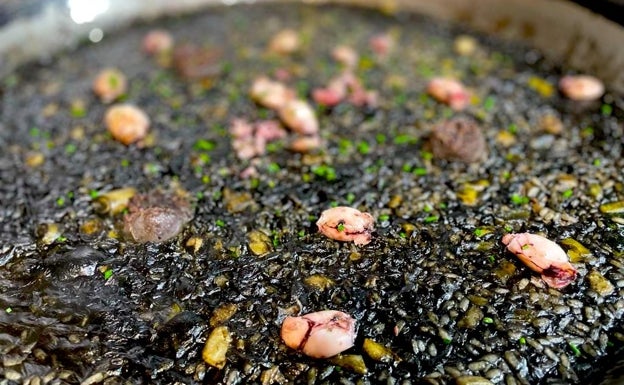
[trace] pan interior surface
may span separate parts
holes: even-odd
[[[623,98],[610,84],[598,101],[571,101],[556,89],[560,78],[575,72],[552,61],[540,51],[415,14],[332,5],[262,4],[214,8],[202,13],[141,23],[42,64],[32,63],[3,78],[0,87],[0,202],[0,351],[4,357],[0,371],[9,384],[54,381],[61,383],[265,383],[371,383],[494,384],[586,383],[593,370],[622,352],[624,300],[624,155]],[[295,140],[313,136],[290,131],[246,157],[236,152],[234,121],[285,123],[279,111],[256,104],[248,94],[253,82],[263,76],[278,80],[311,107],[319,124],[318,145],[305,151],[292,151]],[[339,309],[357,321],[355,346],[330,359],[313,359],[283,345],[279,331],[285,316]],[[112,191],[150,195],[161,190],[189,201],[193,217],[170,241],[138,243],[127,232],[131,208],[114,209]],[[93,80],[103,68],[117,67],[128,79],[128,88],[114,103],[132,103],[148,113],[150,132],[138,143],[125,145],[113,139],[103,122],[108,108],[92,91]],[[539,233],[561,245],[579,274],[568,287],[551,288],[504,247],[501,239],[506,233]],[[324,209],[345,205],[370,213],[376,220],[370,244],[333,241],[319,232],[316,223]],[[446,159],[432,148],[435,128],[453,119],[472,122],[483,135],[485,147],[475,147],[478,157]],[[338,46],[351,46],[358,56],[351,70],[350,96],[330,108],[317,101],[313,95],[346,70],[331,52]],[[461,79],[469,95],[461,112],[438,101],[426,92],[432,78]],[[164,29],[191,54],[177,59],[170,51],[151,57],[141,50],[144,37],[155,28]],[[223,326],[230,335],[224,362],[215,363],[201,356],[207,339]],[[284,29],[297,33],[298,48],[286,54],[270,50],[271,40]],[[354,84],[377,97],[357,99]]]

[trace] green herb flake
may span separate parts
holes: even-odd
[[[394,103],[400,106],[402,106],[406,104],[407,100],[407,94],[405,93],[398,93],[394,98]]]
[[[389,220],[390,216],[386,214],[384,214],[379,216],[379,220],[383,222]]]
[[[512,134],[516,134],[517,132],[518,127],[517,126],[515,123],[511,123],[508,127],[507,130]]]
[[[215,222],[215,225],[222,228],[225,227],[225,222],[223,220],[219,219],[218,218]]]
[[[345,229],[345,227],[343,223],[339,223],[336,229],[340,232],[343,232]]]
[[[378,133],[376,136],[376,140],[378,144],[384,144],[387,140],[386,135],[381,133]]]
[[[269,110],[264,108],[259,108],[257,112],[258,117],[261,119],[267,119],[269,116]]]
[[[418,139],[408,134],[397,134],[394,139],[394,143],[398,145],[405,144],[413,144],[417,143]]]
[[[268,169],[269,173],[275,173],[279,172],[281,168],[280,167],[277,163],[273,162],[269,164]]]
[[[209,175],[203,175],[201,179],[202,183],[207,184],[208,184],[211,180]]]
[[[413,174],[419,176],[423,176],[427,175],[428,172],[426,168],[421,167],[417,167],[412,170]]]
[[[422,158],[425,160],[429,160],[433,159],[433,154],[430,152],[426,151],[422,151],[421,154]]]
[[[65,199],[64,197],[61,197],[57,198],[56,202],[57,206],[63,206],[65,203]]]
[[[490,263],[494,263],[495,261],[495,257],[494,255],[490,255],[489,254],[488,259]]]
[[[611,116],[613,109],[613,108],[611,105],[607,104],[603,104],[601,107],[601,112],[603,116]]]
[[[91,199],[94,199],[98,197],[99,195],[99,191],[92,189],[89,191],[89,195]]]
[[[213,150],[216,146],[216,144],[212,141],[204,139],[199,139],[194,143],[193,147],[195,150],[202,151],[209,151]]]
[[[444,344],[446,345],[450,345],[452,343],[452,339],[448,338],[444,338],[443,341]]]
[[[578,347],[574,344],[570,342],[569,345],[571,349],[576,357],[580,357],[581,356],[581,352]]]
[[[353,147],[353,145],[351,141],[347,139],[340,139],[339,144],[338,142],[339,151],[342,155],[347,154],[351,147]]]
[[[358,143],[357,149],[360,154],[365,155],[369,153],[370,153],[370,147],[368,143],[364,141],[362,141]]]
[[[115,74],[110,74],[108,78],[108,83],[111,88],[115,88],[120,85],[120,80],[118,76]]]
[[[346,201],[350,204],[352,204],[354,201],[356,197],[354,193],[350,192],[349,192],[346,197]]]
[[[425,223],[433,223],[438,221],[439,220],[439,216],[433,215],[425,218]]]
[[[74,154],[77,150],[77,146],[75,144],[71,143],[70,143],[65,146],[65,153],[68,155]]]
[[[310,84],[305,80],[298,80],[296,84],[297,93],[301,98],[305,98],[305,97],[309,92],[310,88]]]
[[[474,235],[478,237],[480,237],[484,235],[485,231],[484,229],[478,228],[474,230]]]
[[[205,153],[201,153],[200,155],[199,153],[199,158],[202,164],[209,164],[211,161],[211,156]]]
[[[130,163],[128,159],[122,159],[120,163],[122,167],[128,167]]]
[[[505,224],[504,229],[507,232],[511,232],[513,231],[513,227],[510,225],[506,225]]]
[[[305,235],[305,230],[300,230],[297,234],[300,238],[304,237]]]
[[[571,189],[566,189],[562,194],[563,198],[566,199],[570,198],[573,194],[573,190]]]
[[[195,194],[195,195],[198,200],[200,200],[204,198],[204,193],[201,191],[200,191]]]
[[[412,170],[412,166],[409,164],[404,164],[402,167],[402,171],[405,172],[410,172]]]
[[[86,111],[84,107],[81,103],[74,103],[70,108],[70,115],[75,118],[81,118],[86,116]]]
[[[530,244],[525,244],[521,246],[521,249],[524,250],[528,250],[531,246]]]
[[[107,270],[103,272],[103,276],[105,280],[109,280],[112,276],[113,274],[113,270],[111,269],[107,269]]]
[[[68,241],[66,237],[61,235],[62,236],[58,236],[55,241],[61,243]]]
[[[6,313],[12,313],[12,311],[13,311],[11,307],[7,307],[5,310]]]
[[[490,317],[484,317],[483,319],[483,323],[487,324],[491,324],[495,321]]]
[[[483,107],[484,109],[489,112],[490,111],[495,107],[496,103],[496,98],[493,96],[489,96],[484,100]]]
[[[277,142],[266,143],[266,149],[268,153],[274,153],[278,151],[280,149],[281,145]]]
[[[331,202],[330,203],[330,207],[336,207],[338,206],[338,202],[337,201],[333,201]]]
[[[417,65],[417,66],[416,70],[419,75],[425,78],[429,78],[435,75],[436,71],[430,66],[427,64],[423,62],[422,62]]]
[[[525,345],[527,342],[525,337],[520,337],[518,341],[519,344],[521,345]]]
[[[581,133],[583,137],[588,137],[593,135],[594,134],[594,130],[593,127],[589,126],[582,129]]]
[[[593,163],[594,166],[597,167],[601,166],[601,160],[597,158],[597,159],[594,160]]]
[[[229,61],[227,61],[223,63],[221,67],[223,73],[226,74],[232,72],[233,67],[233,63]]]
[[[525,196],[523,196],[519,194],[513,194],[511,197],[511,201],[516,205],[521,205],[529,203],[529,198]]]
[[[320,177],[324,178],[328,181],[332,181],[336,179],[337,178],[336,173],[333,167],[326,165],[322,165],[318,166],[314,166],[311,171],[316,175]]]

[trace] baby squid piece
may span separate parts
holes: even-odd
[[[462,83],[457,80],[449,78],[438,77],[432,79],[427,86],[427,93],[438,101],[447,104],[452,109],[458,111],[465,109],[468,105],[470,100],[470,94],[466,89]]]
[[[288,29],[284,29],[275,34],[271,40],[269,44],[269,52],[275,53],[281,55],[288,55],[293,53],[299,50],[301,44],[299,35],[296,30]]]
[[[383,57],[387,56],[394,46],[395,42],[393,37],[388,33],[380,33],[373,36],[369,39],[369,44],[372,51],[379,57]]]
[[[219,48],[209,48],[188,43],[177,45],[173,48],[172,59],[173,66],[179,75],[186,80],[191,80],[195,79],[200,80],[210,79],[219,75],[222,69],[221,56],[222,58],[222,50]]]
[[[470,119],[459,117],[437,123],[433,128],[429,140],[429,144],[434,157],[454,161],[460,161],[466,163],[476,163],[482,161],[487,158],[488,150],[486,139],[481,129],[476,122]]]
[[[551,287],[556,288],[562,288],[568,285],[576,278],[577,272],[575,268],[571,265],[565,252],[560,246],[544,237],[535,234],[527,233],[518,233],[516,234],[507,234],[503,236],[502,241],[507,247],[508,250],[513,253],[532,270],[541,274],[542,279]]]
[[[276,140],[285,138],[287,134],[286,130],[280,125],[279,121],[271,119],[272,120],[262,120],[255,123],[255,135],[262,138],[268,142]]]
[[[343,79],[342,75],[331,80],[327,86],[323,88],[317,88],[312,91],[312,97],[315,102],[319,104],[327,106],[332,107],[342,102],[347,95],[347,86]]]
[[[110,103],[125,93],[127,89],[127,81],[125,75],[119,70],[115,68],[106,68],[99,72],[92,85],[93,91],[103,103]]]
[[[347,69],[354,69],[359,61],[359,54],[352,47],[344,45],[339,45],[334,48],[331,53],[332,58],[336,61],[341,64]]]
[[[251,98],[257,103],[263,106],[274,110],[278,110],[284,107],[288,101],[294,99],[295,95],[294,91],[290,89],[282,82],[272,80],[264,76],[255,79],[251,86],[250,93]]]
[[[144,37],[142,43],[142,47],[143,51],[149,55],[156,55],[165,52],[169,51],[173,48],[174,40],[172,36],[168,31],[161,29],[155,29],[148,32]]]
[[[281,329],[281,338],[287,346],[293,349],[302,351],[305,354],[314,358],[326,358],[334,356],[348,349],[353,346],[356,335],[355,328],[355,320],[349,315],[343,312],[332,310],[326,310],[307,314],[299,317],[288,316],[283,322]]]
[[[106,112],[104,120],[107,128],[114,139],[126,145],[129,145],[143,139],[147,134],[150,123],[149,117],[142,110],[135,106],[130,104],[119,104],[111,106]]]
[[[194,211],[188,199],[184,196],[179,195],[167,194],[159,190],[155,190],[145,194],[134,195],[130,200],[128,205],[129,213],[124,216],[124,232],[133,241],[139,243],[153,242],[157,243],[164,242],[176,236],[193,217]]]
[[[590,101],[599,99],[603,95],[605,90],[602,82],[598,78],[588,75],[568,75],[561,78],[559,82],[559,87],[564,96],[572,100],[579,101]]]
[[[294,132],[306,135],[313,135],[318,133],[319,127],[318,121],[313,109],[307,101],[298,99],[294,99],[286,102],[283,108],[279,109],[279,115],[284,124]]]
[[[371,242],[371,234],[374,229],[374,219],[372,215],[368,213],[364,213],[354,208],[342,206],[338,206],[324,211],[319,219],[316,223],[320,232],[331,239],[342,241],[352,241],[357,245],[365,245]]]
[[[290,89],[283,83],[276,81],[274,81],[265,76],[262,76],[255,79],[252,84],[251,88],[249,92],[252,99],[257,103],[263,106],[274,110],[278,110],[284,107],[288,101],[294,99],[295,95],[294,91]]]
[[[301,153],[308,153],[318,149],[322,146],[322,138],[318,135],[313,135],[311,136],[301,136],[296,138],[292,140],[289,146],[289,149],[294,152]]]

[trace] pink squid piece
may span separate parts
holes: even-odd
[[[345,68],[350,69],[354,69],[359,61],[359,54],[352,47],[344,45],[339,45],[334,48],[331,53],[333,59],[338,62],[342,64]]]
[[[317,88],[312,91],[312,96],[313,100],[317,103],[325,106],[332,107],[337,105],[342,102],[342,101],[346,95],[346,89],[339,89],[329,86],[324,88]]]
[[[283,123],[294,132],[305,135],[314,135],[318,133],[319,129],[319,124],[314,111],[308,102],[300,99],[294,99],[286,102],[284,106],[279,111],[279,116]]]
[[[371,234],[374,229],[374,219],[372,215],[368,213],[364,213],[354,208],[339,206],[323,211],[320,218],[316,223],[320,232],[331,239],[342,241],[352,241],[357,245],[365,245],[371,242]]]
[[[143,51],[150,55],[159,54],[163,52],[169,51],[173,48],[174,40],[172,36],[168,31],[160,29],[155,29],[148,32],[144,37],[142,43],[142,47]]]
[[[353,346],[356,335],[355,328],[355,320],[349,315],[340,311],[330,310],[326,310],[307,314],[299,317],[288,316],[283,322],[281,329],[281,335],[282,339],[287,346],[293,349],[302,351],[305,354],[314,358],[327,358],[338,354],[348,349]]]
[[[310,136],[300,136],[292,140],[289,146],[289,150],[299,153],[308,153],[314,151],[322,146],[323,142],[320,136],[316,135]]]
[[[507,247],[508,250],[513,253],[532,270],[541,274],[542,279],[551,287],[556,288],[562,288],[568,285],[576,278],[577,272],[575,268],[571,265],[565,252],[561,247],[554,242],[536,234],[526,233],[519,233],[517,234],[507,234],[503,236],[502,241]]]
[[[465,109],[468,105],[470,100],[470,94],[466,89],[462,83],[454,79],[448,78],[438,77],[432,79],[427,86],[427,93],[438,101],[447,104],[452,109],[458,111]]]
[[[155,190],[145,194],[140,194],[133,196],[130,200],[128,205],[129,213],[124,216],[124,230],[130,239],[138,243],[152,242],[157,243],[164,242],[176,236],[194,216],[194,210],[188,200],[184,197],[166,194],[159,190]]]
[[[369,44],[373,52],[380,57],[384,57],[387,56],[394,46],[395,41],[390,34],[386,33],[381,33],[370,37]]]
[[[257,103],[263,106],[274,110],[278,110],[286,106],[289,101],[295,98],[295,92],[287,87],[284,83],[278,81],[274,81],[264,76],[262,76],[255,79],[249,92],[252,99]]]
[[[559,87],[562,93],[569,99],[577,101],[590,101],[599,99],[604,94],[605,90],[604,84],[598,78],[588,75],[568,75],[561,78],[559,82]]]

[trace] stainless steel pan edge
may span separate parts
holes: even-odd
[[[579,71],[593,74],[603,79],[611,89],[624,93],[624,27],[569,1],[559,0],[376,0],[299,0],[305,3],[323,4],[334,3],[389,9],[395,11],[413,11],[443,20],[460,22],[476,30],[496,35],[505,39],[524,41],[539,49],[550,58]],[[16,18],[0,28],[0,76],[4,76],[21,64],[33,59],[49,57],[58,51],[70,48],[89,38],[95,41],[136,20],[145,20],[167,15],[194,12],[206,7],[242,3],[293,2],[298,0],[179,0],[174,2],[167,0],[109,0],[75,1],[69,0],[65,2],[42,2],[41,12],[26,18]]]

